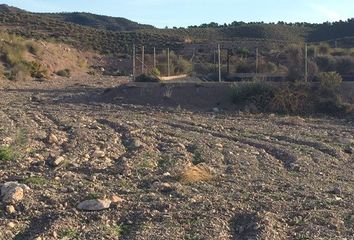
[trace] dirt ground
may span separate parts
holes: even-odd
[[[23,199],[10,204],[0,201],[0,239],[217,239],[267,239],[271,240],[286,239],[354,239],[354,136],[354,125],[350,120],[330,118],[286,116],[279,116],[271,114],[249,114],[232,111],[185,110],[180,107],[148,106],[119,101],[120,95],[110,101],[100,101],[111,87],[127,82],[126,78],[95,78],[82,80],[58,79],[54,82],[0,83],[0,145],[12,149],[14,157],[9,160],[0,160],[0,186],[6,182],[15,181],[26,184],[30,189],[25,191]],[[88,199],[112,199],[109,208],[101,211],[82,211],[77,209],[78,203]],[[61,158],[60,164],[54,163],[57,158]]]

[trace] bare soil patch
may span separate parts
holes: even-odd
[[[0,239],[273,239],[354,239],[354,159],[351,151],[354,146],[354,123],[347,119],[298,117],[267,114],[248,114],[230,111],[220,112],[213,111],[212,88],[208,89],[210,96],[200,99],[201,109],[187,110],[176,105],[157,104],[153,101],[148,105],[137,98],[137,102],[125,102],[124,87],[118,90],[113,87],[128,82],[127,78],[107,78],[62,80],[47,82],[3,83],[0,93],[0,146],[11,148],[15,157],[5,161],[0,159],[0,185],[13,180],[28,185],[22,200],[11,203],[0,202]],[[100,211],[82,211],[77,208],[81,202],[93,199],[109,199],[111,203],[108,209]],[[181,177],[187,168],[192,169],[192,177],[198,176],[198,181],[184,181]],[[207,178],[199,178],[201,169],[209,174]],[[188,93],[176,100],[187,103]],[[132,87],[137,94],[148,89]],[[161,94],[166,86],[156,85]],[[207,110],[203,101],[210,101]]]

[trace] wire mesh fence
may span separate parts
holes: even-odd
[[[353,79],[354,71],[354,50],[346,45],[346,48],[338,47],[338,42],[333,43],[332,46],[328,43],[297,43],[277,41],[234,41],[204,44],[185,44],[183,48],[178,50],[167,48],[147,48],[143,46],[134,46],[132,51],[131,62],[131,73],[133,78],[142,74],[152,74],[161,77],[169,77],[185,75],[196,77],[205,81],[230,81],[253,80],[255,79],[269,81],[316,81],[316,76],[319,72],[336,71],[340,73],[346,79]]]

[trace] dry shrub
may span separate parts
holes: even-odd
[[[338,73],[334,72],[323,72],[319,74],[318,73],[318,77],[320,82],[320,86],[322,90],[328,90],[333,91],[337,89],[342,83],[343,79],[342,78]]]
[[[185,168],[181,175],[181,181],[185,183],[197,182],[204,181],[208,181],[212,179],[213,178],[213,174],[212,173],[207,167],[202,165],[197,165],[199,166],[189,166]]]
[[[274,96],[270,103],[270,109],[272,112],[285,113],[305,113],[309,112],[312,106],[311,102],[311,95],[310,90],[307,86],[293,87],[286,86],[284,87],[280,87],[276,92],[275,90]]]

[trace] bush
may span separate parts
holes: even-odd
[[[271,62],[267,62],[265,66],[264,72],[269,73],[276,73],[278,69],[277,65],[275,63]]]
[[[143,74],[139,75],[137,78],[136,76],[135,82],[160,82],[160,79],[155,76],[152,75]]]
[[[304,52],[302,48],[300,46],[296,45],[290,45],[285,51],[286,58],[288,65],[287,63],[288,69],[288,80],[291,81],[295,81],[303,78],[304,74]]]
[[[27,64],[30,71],[31,77],[40,79],[47,78],[48,72],[40,63],[33,61],[32,62],[28,62]]]
[[[162,74],[160,72],[159,69],[155,68],[154,68],[151,70],[151,75],[158,77]]]
[[[329,56],[320,56],[316,57],[316,63],[319,68],[320,71],[325,72],[334,71],[336,67],[336,65],[335,67],[336,62],[334,58],[335,57]]]
[[[40,51],[40,49],[38,45],[36,43],[32,42],[27,42],[26,45],[27,48],[30,53],[34,55],[38,55]]]
[[[67,77],[68,79],[71,75],[71,73],[70,69],[62,69],[64,70],[60,70],[56,72],[57,75],[63,77]]]
[[[23,61],[23,57],[25,50],[25,48],[21,45],[15,44],[17,45],[6,45],[1,48],[3,49],[1,49],[4,55],[4,58],[5,62],[11,66],[13,66]]]
[[[9,161],[14,159],[15,155],[10,147],[0,147],[0,161]]]
[[[217,65],[215,64],[209,63],[201,64],[195,63],[193,67],[193,71],[197,73],[198,74],[203,74],[203,75],[211,73],[215,73],[217,70]]]
[[[178,58],[173,64],[174,64],[174,73],[177,74],[186,74],[191,73],[193,68],[192,64],[188,61],[182,58]]]
[[[341,98],[336,95],[335,96],[327,97],[322,98],[322,97],[319,98],[316,103],[316,111],[320,113],[336,116],[345,116],[345,115],[353,113],[354,107],[354,105],[349,103],[343,102]]]
[[[324,72],[317,75],[320,82],[320,88],[323,90],[335,90],[341,85],[342,81],[343,81],[341,76],[338,73],[334,72]]]
[[[274,96],[275,88],[272,86],[266,83],[260,82],[250,82],[252,83],[248,83],[236,84],[232,86],[232,99],[235,104],[239,104],[250,103],[254,104],[257,108],[259,110],[265,111],[268,107],[270,103]]]
[[[255,72],[255,63],[253,62],[249,62],[244,60],[240,60],[242,61],[239,61],[236,68],[236,72],[239,73],[251,73]]]
[[[290,86],[278,87],[276,92],[275,90],[274,96],[270,103],[269,109],[273,112],[282,113],[307,113],[311,111],[312,106],[311,101],[312,103],[312,95],[310,89],[307,85],[292,85]]]
[[[28,66],[28,64],[21,62],[19,63],[18,63],[11,68],[9,72],[5,73],[5,75],[9,80],[20,81],[27,80],[30,76],[30,70]]]
[[[241,57],[243,57],[248,58],[246,57],[250,55],[250,50],[246,48],[240,48],[236,50],[235,54]]]
[[[353,72],[354,70],[354,62],[353,58],[348,56],[343,56],[345,57],[336,57],[336,63],[335,67],[336,71],[340,73],[341,74],[349,74]]]

